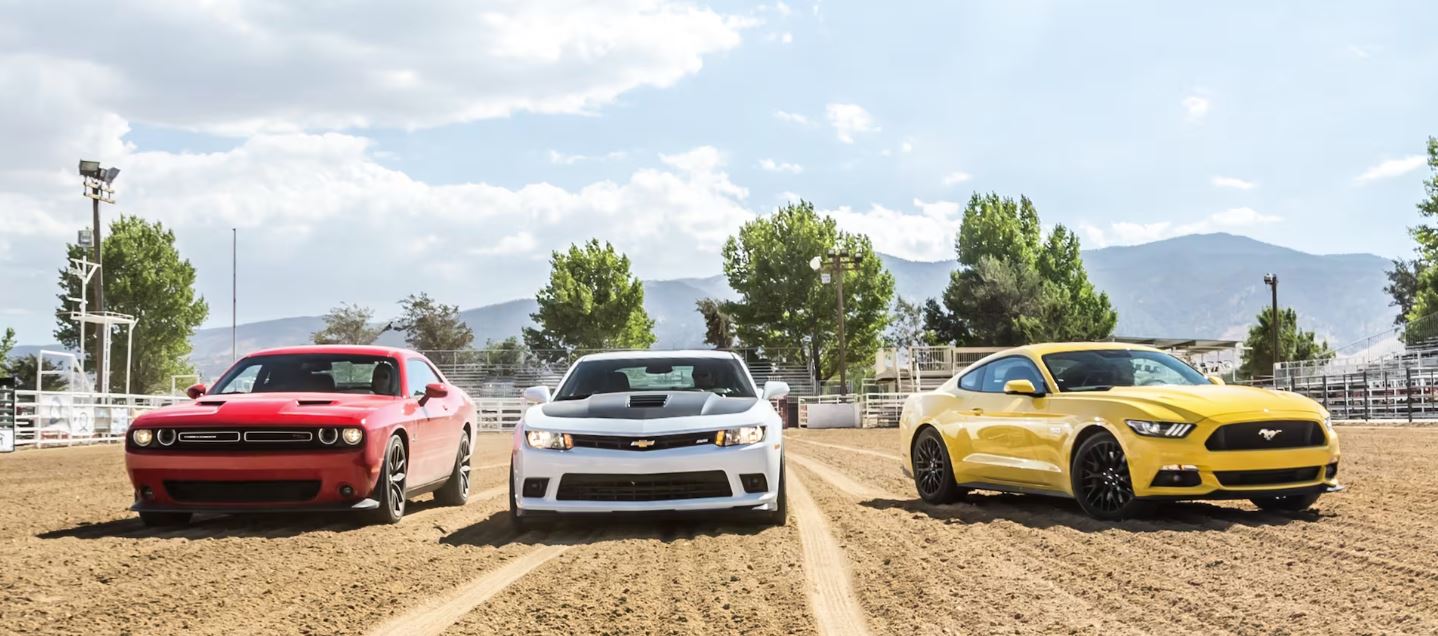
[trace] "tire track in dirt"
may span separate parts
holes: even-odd
[[[787,476],[789,493],[801,540],[803,562],[811,609],[818,624],[820,634],[828,636],[866,636],[870,634],[866,617],[855,595],[850,571],[844,553],[833,536],[824,512],[817,505],[801,479],[792,473]]]
[[[900,455],[896,453],[891,453],[836,444],[815,441],[805,438],[795,436],[794,441],[798,441],[802,444],[807,444],[851,453],[855,453],[877,457],[897,462],[902,460]]]

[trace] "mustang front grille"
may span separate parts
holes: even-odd
[[[1326,439],[1322,426],[1318,422],[1306,421],[1262,421],[1230,424],[1218,427],[1208,438],[1204,445],[1209,451],[1265,450],[1312,447],[1325,445]]]
[[[1272,485],[1313,481],[1318,478],[1320,467],[1305,467],[1300,468],[1269,470],[1234,471],[1216,471],[1215,474],[1219,482],[1224,486],[1249,486]]]
[[[566,474],[561,478],[556,496],[557,500],[582,501],[651,501],[674,500],[732,496],[733,492],[724,470],[708,471],[652,474]]]
[[[640,437],[579,434],[571,435],[574,447],[595,448],[613,450],[648,451],[687,447],[714,443],[715,432],[683,433]]]
[[[318,494],[322,483],[317,480],[289,481],[181,481],[165,480],[163,484],[170,497],[177,501],[203,503],[253,503],[276,502],[299,502],[311,500]]]

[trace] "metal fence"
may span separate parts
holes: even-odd
[[[16,448],[31,447],[64,446],[122,441],[131,421],[141,413],[189,399],[182,396],[108,394],[88,392],[19,390],[14,392],[13,413],[13,443]]]

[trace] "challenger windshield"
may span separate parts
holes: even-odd
[[[637,358],[586,360],[578,364],[558,392],[555,400],[568,400],[583,399],[595,394],[637,391],[705,391],[728,397],[755,397],[754,390],[742,365],[733,358]]]
[[[398,395],[398,376],[394,359],[378,356],[331,354],[296,354],[261,356],[244,359],[228,371],[215,385],[209,394],[231,394],[273,392],[305,392]]]
[[[1043,356],[1043,361],[1062,392],[1105,390],[1115,387],[1170,385],[1193,385],[1208,384],[1208,380],[1200,373],[1184,362],[1166,353],[1140,350],[1089,350],[1056,353]]]

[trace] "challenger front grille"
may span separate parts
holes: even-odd
[[[1318,478],[1320,467],[1297,468],[1270,470],[1228,471],[1216,471],[1215,474],[1219,482],[1224,486],[1251,486],[1272,485],[1313,481]]]
[[[688,447],[714,443],[715,432],[710,431],[681,434],[674,434],[638,437],[634,436],[620,436],[577,434],[571,435],[574,448],[592,448],[612,450],[649,451]]]
[[[556,496],[557,500],[578,501],[660,501],[732,496],[733,492],[725,471],[707,471],[653,474],[566,474],[561,478]]]
[[[133,452],[153,452],[180,451],[192,452],[299,451],[332,450],[338,451],[353,450],[357,447],[336,443],[326,444],[319,438],[319,428],[279,428],[265,427],[223,426],[216,428],[177,429],[167,428],[156,429],[157,441],[145,447],[136,446],[131,438],[126,438],[126,449]],[[337,433],[339,427],[328,427]]]
[[[1318,422],[1308,421],[1261,421],[1229,424],[1218,427],[1205,442],[1206,449],[1214,451],[1267,450],[1323,446],[1326,442],[1323,427]]]
[[[276,502],[299,502],[311,500],[318,494],[322,483],[317,480],[289,481],[183,481],[167,480],[162,483],[170,497],[177,501],[201,503],[253,503]]]

